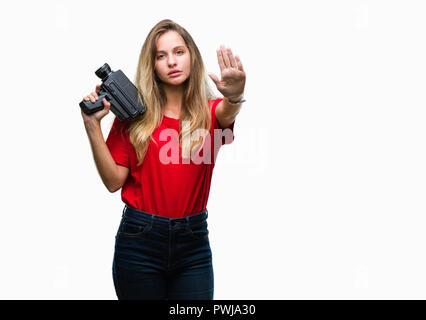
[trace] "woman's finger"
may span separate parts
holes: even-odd
[[[237,64],[239,70],[244,72],[244,71],[241,60],[240,59],[238,55],[235,56],[235,57]]]
[[[228,56],[230,61],[231,67],[236,68],[237,68],[237,64],[232,52],[231,48],[228,48],[227,51]]]
[[[219,66],[221,71],[226,68],[224,62],[221,52],[220,48],[219,50],[218,48],[217,53]]]
[[[226,68],[230,68],[231,66],[231,65],[228,55],[226,51],[226,49],[222,44],[221,46],[221,52],[224,62],[224,64]]]

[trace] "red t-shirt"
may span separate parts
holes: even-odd
[[[234,139],[233,129],[235,121],[228,127],[230,131],[220,127],[215,116],[215,109],[222,99],[208,101],[213,123],[211,127],[209,141],[197,154],[204,159],[210,158],[210,161],[202,161],[190,159],[188,164],[182,161],[181,148],[167,133],[173,128],[178,135],[179,131],[179,120],[164,116],[161,125],[154,131],[152,136],[158,145],[151,140],[144,159],[141,165],[137,167],[137,158],[135,150],[129,139],[129,134],[126,128],[126,123],[121,121],[116,116],[107,138],[106,143],[114,160],[118,164],[129,168],[129,175],[122,188],[121,195],[122,201],[132,207],[146,212],[171,218],[183,217],[198,213],[206,209],[210,189],[213,170],[218,151],[223,144],[231,143]],[[176,164],[176,156],[171,164],[160,160],[160,149],[167,144],[161,151],[164,160],[165,153],[171,158],[172,153],[171,146],[179,148],[179,160]],[[160,134],[163,130],[163,135],[160,141]],[[228,140],[224,135],[228,133]],[[204,158],[204,151],[208,152]],[[216,152],[214,145],[216,140]],[[220,128],[224,130],[222,134]]]

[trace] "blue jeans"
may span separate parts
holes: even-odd
[[[144,212],[125,205],[116,237],[113,265],[113,277],[116,293],[119,300],[128,299],[183,300],[190,299],[213,300],[214,282],[212,260],[212,254],[208,235],[207,220],[208,214],[207,210],[191,216],[182,218],[169,218]]]

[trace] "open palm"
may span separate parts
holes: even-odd
[[[218,61],[221,73],[221,81],[214,73],[209,73],[210,78],[211,78],[217,87],[218,91],[222,93],[224,97],[233,98],[239,97],[243,94],[245,85],[246,75],[244,70],[240,59],[238,55],[234,56],[230,48],[226,48],[222,45],[217,51]]]

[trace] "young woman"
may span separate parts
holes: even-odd
[[[178,24],[168,19],[157,23],[149,33],[141,49],[135,84],[147,107],[146,112],[131,121],[122,122],[116,116],[106,142],[103,137],[100,125],[101,119],[109,113],[110,103],[103,99],[105,108],[90,116],[82,114],[98,171],[104,184],[110,192],[121,190],[122,200],[125,204],[121,221],[117,232],[113,265],[113,278],[118,299],[213,299],[214,288],[212,258],[207,226],[207,203],[215,160],[219,147],[232,142],[234,122],[242,104],[246,76],[240,59],[222,45],[217,53],[221,74],[221,81],[215,74],[208,74],[225,98],[216,98],[211,93],[200,53],[190,34]],[[96,91],[82,99],[93,102],[97,100],[100,85],[96,85]],[[223,132],[232,133],[230,137]]]

